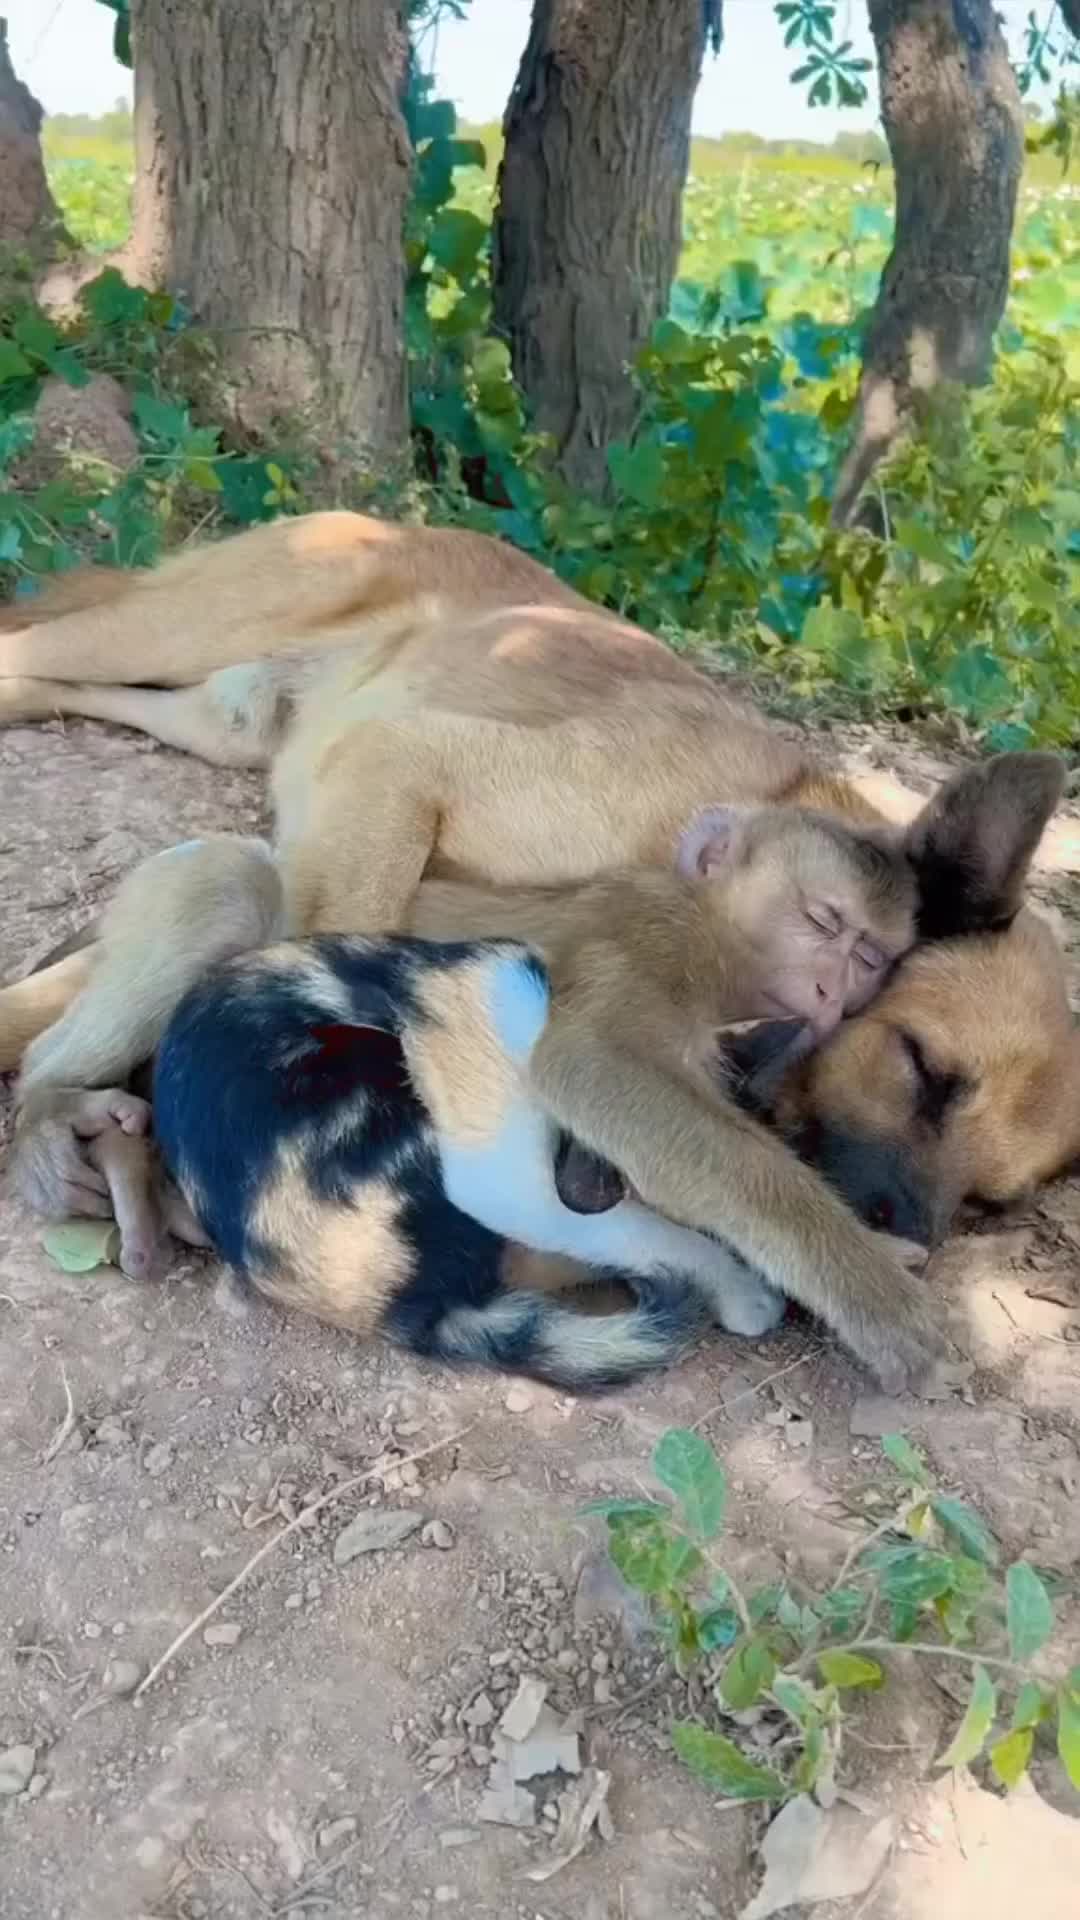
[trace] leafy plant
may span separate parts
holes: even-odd
[[[654,1622],[680,1676],[694,1675],[694,1695],[711,1703],[707,1718],[677,1721],[671,1732],[675,1751],[696,1774],[730,1799],[776,1801],[810,1791],[829,1801],[843,1753],[844,1733],[858,1695],[886,1685],[888,1655],[900,1651],[966,1668],[970,1678],[970,1702],[938,1765],[957,1768],[985,1760],[994,1779],[1010,1789],[1025,1775],[1040,1728],[1053,1735],[1069,1779],[1080,1791],[1080,1666],[1052,1682],[1030,1666],[1054,1632],[1054,1605],[1045,1580],[1026,1559],[1001,1569],[1001,1549],[979,1514],[936,1486],[921,1454],[901,1435],[885,1436],[882,1449],[898,1480],[887,1517],[850,1549],[831,1584],[818,1589],[790,1580],[743,1590],[720,1556],[727,1498],[726,1475],[708,1442],[692,1429],[665,1433],[653,1454],[653,1473],[674,1498],[593,1502],[585,1511],[605,1517],[610,1556],[628,1584],[647,1597]],[[740,1719],[750,1712],[766,1732],[766,1746],[751,1756],[738,1739]]]

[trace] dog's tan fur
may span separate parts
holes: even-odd
[[[343,514],[269,526],[167,563],[155,574],[63,588],[65,600],[0,634],[0,719],[26,719],[60,711],[119,719],[225,764],[272,764],[289,930],[378,932],[405,925],[422,875],[499,887],[575,881],[624,863],[669,865],[680,826],[701,806],[724,800],[798,803],[868,822],[877,818],[865,800],[642,631],[585,603],[524,556],[481,536],[393,526]],[[874,1366],[925,1351],[927,1314],[921,1292],[782,1145],[745,1120],[724,1122],[679,1079],[646,1030],[629,1037],[599,995],[584,1029],[554,1022],[536,1058],[543,1096],[566,1127],[617,1162],[657,1210],[720,1232],[777,1286],[818,1307]],[[1028,1126],[1013,1095],[1018,1080],[1061,1073],[1061,962],[1026,931],[1023,915],[1011,932],[992,936],[973,996],[950,1035],[955,1052],[977,1058],[996,1019],[1005,1029],[980,1067],[980,1099],[1014,1118],[1011,1160],[1017,1190],[1080,1148],[1074,1104],[1060,1102],[1049,1145],[1043,1118]],[[1043,766],[1032,794],[991,792],[981,838],[1005,848],[993,895],[1000,915],[1016,911],[1027,863],[1054,798]],[[886,1051],[890,1028],[871,1011],[834,1042],[826,1057],[858,1065],[859,1032],[875,1018]],[[812,1091],[826,1056],[790,1098],[803,1117],[830,1096]],[[955,1155],[976,1190],[984,1181],[970,1141]],[[133,686],[149,664],[171,692]],[[909,1125],[896,1098],[883,1126]],[[44,974],[39,991],[53,1011],[57,988]],[[904,974],[894,990],[904,1011]]]

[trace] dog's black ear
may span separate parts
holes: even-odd
[[[1003,753],[949,780],[911,824],[904,846],[920,884],[919,937],[932,940],[1007,928],[1019,910],[1030,864],[1046,825],[1063,794],[1065,765],[1057,755],[1038,752]]]

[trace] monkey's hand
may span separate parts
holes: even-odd
[[[115,1218],[121,1233],[120,1266],[133,1277],[146,1277],[160,1265],[162,1237],[155,1200],[155,1169],[148,1135],[151,1116],[149,1104],[123,1089],[50,1088],[31,1091],[20,1115],[12,1156],[13,1184],[26,1205],[47,1219],[62,1220],[74,1217]]]

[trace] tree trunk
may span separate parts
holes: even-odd
[[[325,438],[342,459],[395,455],[406,435],[403,222],[412,160],[400,103],[409,52],[403,0],[140,0],[133,0],[136,176],[131,268],[138,280],[176,290],[218,340],[226,369],[238,386],[238,412],[250,425],[265,428],[272,418],[292,418]]]
[[[495,328],[509,341],[514,372],[525,393],[536,426],[554,436],[560,468],[571,483],[599,492],[607,483],[607,445],[632,432],[638,405],[627,369],[666,307],[681,242],[681,199],[688,165],[690,116],[708,34],[719,44],[720,8],[716,0],[534,0],[531,32],[504,120],[505,143],[493,236]]]
[[[53,256],[69,242],[48,186],[39,139],[44,112],[28,88],[16,77],[8,52],[6,19],[0,18],[0,246],[6,254],[28,253],[36,263]]]
[[[1002,316],[1008,292],[1011,238],[1024,151],[1024,127],[1019,91],[991,0],[869,0],[870,22],[878,57],[883,122],[895,170],[896,223],[893,248],[885,266],[867,337],[852,446],[839,476],[832,512],[835,524],[850,524],[870,472],[916,410],[920,399],[942,380],[978,383],[989,373],[993,335]]]

